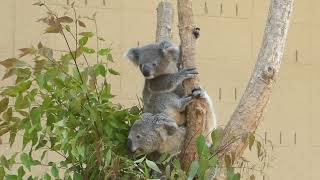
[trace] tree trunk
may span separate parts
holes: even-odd
[[[171,41],[172,39],[172,28],[174,15],[173,12],[173,7],[171,3],[169,2],[160,2],[157,8],[157,21],[156,38],[156,42],[165,41],[163,40]]]
[[[196,143],[198,138],[201,134],[204,121],[206,116],[207,110],[206,104],[204,99],[197,99],[190,104],[186,109],[187,129],[185,141],[180,155],[181,159],[182,167],[186,172],[188,170],[192,162],[193,161],[198,158],[197,151],[197,147]],[[183,68],[191,68],[195,67],[196,39],[193,33],[194,27],[192,7],[192,0],[178,0],[178,9],[179,29],[181,52],[181,64]],[[190,94],[193,89],[199,87],[199,77],[192,79],[184,81],[184,85],[186,94]]]
[[[224,162],[224,158],[226,154],[234,154],[236,160],[240,157],[247,146],[248,145],[240,140],[237,140],[230,145],[227,144],[235,138],[233,137],[240,137],[249,133],[254,133],[263,118],[263,115],[269,102],[271,96],[272,88],[279,71],[281,62],[283,56],[289,23],[293,5],[293,0],[272,0],[270,5],[268,17],[261,49],[253,72],[251,78],[241,99],[230,120],[225,128],[222,142],[219,148],[224,148],[221,154],[219,154],[221,162]]]

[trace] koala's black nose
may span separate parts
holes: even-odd
[[[142,69],[142,73],[145,77],[149,77],[150,75],[150,68],[146,67],[148,66],[143,66]]]
[[[133,140],[129,139],[127,141],[127,147],[130,153],[132,150],[132,141]]]

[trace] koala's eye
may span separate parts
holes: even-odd
[[[156,65],[156,63],[153,63],[152,66],[155,67]]]
[[[136,134],[136,138],[139,139],[142,137],[138,134],[137,136]]]

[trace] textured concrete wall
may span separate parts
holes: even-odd
[[[319,166],[320,156],[320,133],[318,129],[320,124],[318,115],[320,104],[320,34],[320,0],[296,0],[284,59],[273,95],[264,120],[259,129],[259,134],[273,142],[275,148],[272,153],[275,159],[268,170],[269,178],[273,180],[283,180],[320,179],[320,175],[317,171]],[[227,121],[238,102],[249,78],[259,50],[268,8],[269,0],[194,0],[194,10],[197,25],[201,28],[201,37],[197,43],[197,61],[203,85],[211,96],[214,102],[219,120],[219,125],[224,125]],[[116,101],[128,105],[137,104],[136,95],[140,96],[143,81],[138,71],[129,63],[122,59],[122,54],[130,47],[154,41],[155,37],[156,17],[156,6],[160,0],[76,0],[80,14],[87,15],[96,12],[99,25],[99,32],[107,41],[105,45],[112,44],[113,52],[116,62],[115,67],[122,73],[121,77],[111,78],[114,94],[118,95]],[[37,43],[43,30],[43,25],[35,22],[44,11],[37,7],[30,5],[35,1],[29,0],[1,0],[0,13],[0,60],[16,55],[17,49]],[[66,49],[62,40],[53,36],[46,36],[40,39],[50,47],[57,49]],[[58,11],[63,6],[67,4],[68,0],[45,0],[49,5]],[[5,142],[0,148],[0,152],[8,151],[8,146]],[[174,31],[174,42],[179,41],[176,25]],[[4,74],[4,69],[0,66],[0,76]],[[269,179],[266,177],[260,176],[256,179]],[[9,81],[0,81],[1,86]],[[175,15],[175,23],[177,23],[177,15]],[[88,23],[89,28],[94,26]]]

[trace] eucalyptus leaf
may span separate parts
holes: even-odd
[[[147,159],[146,158],[146,163],[148,167],[155,171],[159,173],[161,173],[161,171],[157,165],[156,164],[156,163]]]
[[[47,173],[46,172],[43,176],[43,179],[46,180],[51,180],[51,176]]]
[[[200,166],[198,161],[193,161],[189,169],[188,176],[188,180],[193,180],[194,178],[197,174],[198,170]]]
[[[88,37],[86,36],[82,37],[79,41],[79,45],[82,46],[86,45],[88,41]]]
[[[86,27],[85,23],[79,20],[78,21],[79,26],[86,28],[84,27]]]
[[[20,166],[18,169],[18,178],[21,178],[21,180],[26,173],[24,170],[23,166]]]
[[[0,61],[0,64],[6,68],[10,68],[15,66],[19,60],[15,58],[10,58],[3,61]]]
[[[107,56],[111,51],[111,49],[107,48],[102,48],[104,49],[100,49],[98,53],[99,53],[100,56]]]
[[[95,50],[91,48],[85,47],[83,47],[83,52],[88,54],[92,54],[95,53]]]
[[[83,32],[79,33],[79,35],[84,36],[90,38],[94,36],[95,35],[91,32]]]
[[[116,75],[120,75],[120,73],[115,70],[111,68],[108,69],[108,70],[111,74]]]
[[[96,64],[94,68],[95,74],[97,76],[101,75],[102,76],[104,77],[106,75],[106,71],[105,67],[101,64]]]
[[[56,166],[57,165],[53,165],[51,168],[51,175],[54,177],[58,178],[59,176],[59,172]]]
[[[59,18],[56,20],[62,23],[72,23],[73,21],[74,20],[70,17],[68,16],[64,16]]]
[[[4,167],[1,167],[0,165],[0,179],[3,180],[5,176],[6,173]]]
[[[3,98],[0,102],[0,113],[4,112],[8,107],[9,102],[9,98]]]

